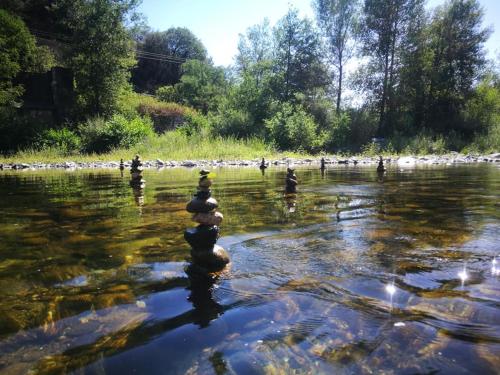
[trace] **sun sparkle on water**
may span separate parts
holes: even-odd
[[[387,284],[385,288],[386,292],[392,296],[395,294],[396,290],[396,289],[393,283],[389,284]]]

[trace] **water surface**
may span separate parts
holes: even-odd
[[[269,168],[263,176],[257,168],[228,168],[216,170],[213,192],[225,217],[219,242],[229,252],[233,262],[212,287],[201,287],[184,272],[189,260],[189,248],[183,239],[183,229],[193,225],[185,208],[197,184],[197,169],[145,170],[146,188],[134,191],[129,185],[127,172],[101,170],[83,171],[1,172],[0,179],[0,373],[4,374],[40,373],[113,374],[143,373],[152,374],[302,374],[441,373],[445,374],[498,373],[500,366],[500,261],[494,266],[493,259],[500,254],[500,168],[494,165],[390,169],[382,179],[370,168],[342,167],[327,170],[323,176],[317,168],[297,168],[300,187],[295,203],[283,198],[285,170]]]

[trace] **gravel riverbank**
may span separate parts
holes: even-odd
[[[500,163],[500,153],[496,153],[485,155],[465,155],[457,153],[451,153],[444,155],[406,156],[390,156],[384,157],[384,161],[388,166],[393,165],[403,166],[424,165],[445,165],[479,163]],[[29,163],[12,163],[0,164],[0,170],[28,170],[51,169],[80,169],[103,168],[110,169],[119,168],[121,162],[117,161],[112,161],[76,162],[68,160],[68,161],[56,163],[45,163],[41,162]],[[260,165],[261,159],[243,160],[196,160],[172,161],[156,159],[152,160],[143,161],[144,168],[160,168],[183,167],[189,168],[198,167],[217,167],[236,166],[241,167],[245,166],[252,167],[256,167]],[[351,157],[332,156],[324,155],[325,165],[376,165],[378,162],[378,157],[355,156]],[[289,164],[297,165],[319,165],[321,157],[297,159],[290,158],[272,159],[266,160],[270,166],[285,166]],[[124,168],[129,168],[132,161],[128,160],[124,162]]]

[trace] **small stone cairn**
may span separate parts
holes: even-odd
[[[382,156],[379,156],[379,162],[377,168],[377,173],[382,174],[386,171],[386,168],[385,168]]]
[[[187,211],[194,214],[192,220],[200,224],[196,227],[187,229],[184,233],[184,237],[191,247],[191,253],[193,264],[203,268],[210,272],[221,270],[224,266],[230,262],[229,256],[223,248],[216,243],[220,233],[219,227],[223,219],[223,215],[217,211],[218,204],[216,200],[211,197],[211,192],[210,188],[212,181],[209,177],[210,171],[204,169],[200,171],[200,176],[198,186],[198,190],[194,197],[186,206]]]
[[[322,157],[320,161],[320,170],[323,171],[326,169],[326,163],[324,157]]]
[[[296,194],[297,191],[296,188],[298,181],[293,168],[288,167],[287,169],[287,173],[285,183],[285,193],[288,194]]]
[[[295,212],[296,206],[296,199],[297,187],[298,181],[293,168],[287,167],[287,173],[285,181],[285,199],[289,212],[291,213]]]
[[[265,160],[265,158],[262,158],[261,164],[260,164],[259,168],[262,170],[266,169],[268,166]]]

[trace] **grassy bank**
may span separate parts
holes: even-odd
[[[243,160],[259,158],[300,157],[309,156],[304,153],[294,153],[290,152],[280,153],[276,149],[260,140],[255,139],[241,140],[230,138],[200,136],[196,135],[189,137],[180,132],[168,132],[160,136],[152,136],[137,145],[127,149],[116,149],[104,154],[96,154],[66,153],[56,148],[48,148],[41,150],[24,150],[8,156],[0,156],[0,163],[29,163],[40,162],[51,163],[69,161],[81,162],[100,161],[114,161],[131,159],[136,153],[140,154],[143,160],[153,160],[160,159],[165,161],[198,160]]]
[[[0,163],[54,163],[68,161],[80,162],[109,161],[130,160],[136,153],[140,154],[143,160],[153,160],[160,159],[166,161],[199,160],[249,160],[263,157],[267,159],[277,159],[285,157],[297,158],[318,157],[322,155],[313,155],[303,152],[280,152],[272,146],[259,139],[242,140],[229,137],[221,137],[194,135],[189,137],[185,133],[178,131],[172,131],[159,136],[151,136],[133,147],[116,149],[104,154],[69,153],[57,148],[46,148],[41,150],[29,149],[6,156],[0,156]],[[420,135],[409,139],[389,139],[385,148],[381,151],[374,144],[369,144],[357,155],[361,156],[392,155],[438,155],[456,151],[466,154],[486,154],[500,151],[493,146],[499,143],[491,138],[478,138],[475,143],[465,145],[459,150],[453,150],[448,148],[443,137],[433,137]],[[354,154],[345,152],[336,154],[342,156],[349,156]],[[487,147],[479,142],[485,143]]]

